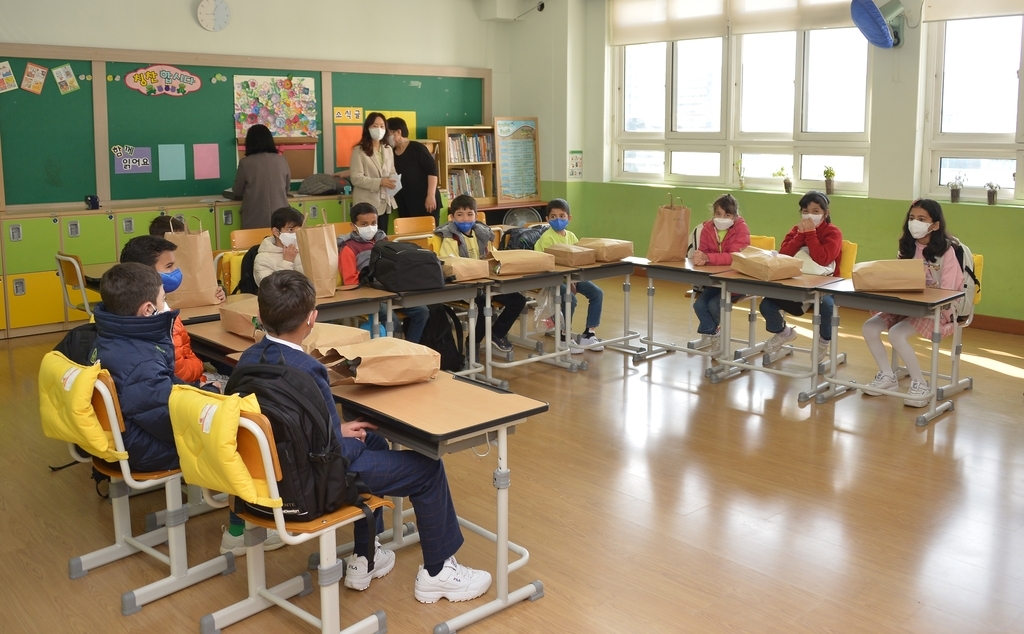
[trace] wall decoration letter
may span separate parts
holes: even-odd
[[[201,79],[193,73],[168,65],[155,65],[141,68],[125,75],[125,82],[128,87],[147,95],[159,95],[182,96],[199,90],[201,86]]]

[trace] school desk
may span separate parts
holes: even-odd
[[[222,363],[233,367],[237,362],[237,354],[242,352],[254,344],[254,340],[224,330],[220,321],[190,324],[185,327],[191,339],[191,346],[194,353],[203,360]]]
[[[228,295],[224,303],[205,306],[194,307],[179,309],[179,316],[185,326],[189,325],[210,322],[219,322],[220,318],[220,308],[225,305],[255,297],[255,295],[249,294],[237,294],[233,295]]]
[[[628,342],[640,336],[638,332],[630,330],[630,296],[631,284],[630,279],[636,267],[633,262],[617,261],[580,266],[578,271],[571,275],[572,282],[591,281],[616,277],[624,277],[623,288],[623,332],[622,336],[604,339],[597,343],[581,347],[585,350],[597,345],[629,354],[635,354],[644,350],[636,346],[631,346]]]
[[[495,534],[461,517],[458,522],[463,527],[496,543],[497,564],[493,578],[498,598],[435,626],[433,632],[455,632],[526,599],[533,601],[543,597],[543,585],[538,579],[512,592],[508,587],[508,574],[525,565],[529,558],[528,550],[509,541],[508,489],[510,485],[507,443],[507,434],[530,416],[548,411],[547,403],[497,389],[443,372],[436,379],[421,383],[392,387],[357,385],[336,386],[331,391],[344,410],[371,419],[378,427],[378,431],[398,445],[410,448],[437,460],[445,454],[473,447],[496,447],[497,467],[491,477],[496,490],[497,524]],[[388,547],[396,549],[418,542],[418,534],[404,535],[402,530],[396,530]],[[403,516],[401,501],[396,499],[392,527],[402,526]],[[459,408],[456,416],[446,403],[474,403],[474,408]],[[519,559],[509,565],[509,551],[519,555]]]
[[[83,265],[82,272],[84,279],[87,288],[98,292],[100,280],[105,272],[114,266],[116,262],[107,263],[87,265]]]
[[[931,317],[933,322],[930,376],[929,406],[926,412],[916,417],[916,426],[925,426],[940,414],[955,409],[952,400],[937,404],[939,349],[941,339],[940,316],[942,308],[964,295],[962,291],[952,291],[940,289],[926,289],[922,292],[894,292],[856,291],[851,280],[839,280],[820,289],[832,295],[836,306],[878,311],[910,317]],[[828,389],[818,393],[815,399],[816,403],[822,403],[850,389],[862,389],[866,385],[851,381],[838,379],[835,360],[839,326],[838,309],[832,321],[833,336],[830,351],[830,372],[826,372],[825,379]],[[906,398],[906,394],[895,390],[871,390],[887,396]]]
[[[471,337],[475,332],[477,316],[477,310],[475,300],[478,290],[486,283],[483,279],[456,283],[448,283],[442,288],[423,291],[413,291],[399,293],[399,297],[393,301],[393,308],[397,309],[448,303],[453,302],[466,302],[468,306],[468,329]],[[468,361],[466,369],[456,374],[473,374],[483,368],[476,361],[476,346],[470,344],[466,352]],[[390,337],[393,330],[393,325],[389,320],[388,331]],[[462,346],[462,341],[456,344]]]
[[[373,326],[371,330],[372,337],[377,334],[379,319],[378,314],[380,302],[385,302],[387,306],[387,320],[391,321],[391,301],[399,295],[395,293],[368,287],[361,286],[356,288],[347,290],[337,290],[332,298],[317,298],[318,321],[333,321],[346,318],[370,315]]]

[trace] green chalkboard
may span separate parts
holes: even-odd
[[[483,121],[483,80],[478,78],[344,73],[332,73],[332,91],[334,106],[362,107],[366,114],[375,110],[402,111],[415,111],[417,115],[416,130],[409,133],[416,138],[426,138],[427,126],[453,126],[489,123]]]
[[[198,77],[201,83],[197,91],[178,96],[161,94],[147,95],[128,86],[125,79],[136,71],[151,65],[139,63],[107,63],[107,76],[112,79],[107,82],[109,135],[110,146],[127,145],[151,148],[153,164],[151,173],[115,174],[114,153],[107,151],[111,167],[111,190],[113,199],[118,200],[164,197],[216,195],[233,184],[236,168],[233,76],[239,75],[311,77],[315,79],[316,99],[319,108],[317,126],[321,130],[324,113],[321,97],[321,73],[279,70],[181,65],[177,67]],[[160,180],[160,162],[157,148],[161,145],[185,145],[185,180]],[[220,178],[195,180],[193,144],[213,144],[219,145]],[[318,141],[317,164],[319,171],[323,171],[322,141]]]
[[[7,58],[20,85],[28,61],[50,69],[39,95],[19,89],[0,94],[0,145],[2,149],[4,186],[7,205],[83,201],[85,196],[96,194],[92,88],[92,80],[77,79],[80,89],[61,96],[51,70],[70,62],[75,76],[92,74],[91,63],[87,61]]]

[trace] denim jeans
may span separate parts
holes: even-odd
[[[706,286],[694,303],[694,311],[697,316],[699,321],[698,334],[711,335],[715,334],[719,326],[720,320],[720,305],[721,291],[720,287]]]
[[[592,329],[597,328],[600,324],[603,302],[603,291],[596,285],[592,282],[586,281],[576,282],[576,292],[571,295],[571,309],[573,316],[578,302],[577,300],[576,293],[581,294],[588,299],[588,309],[587,314],[586,329]],[[566,284],[560,285],[560,292],[563,296],[566,292]]]
[[[404,335],[406,340],[418,344],[421,338],[429,316],[429,306],[416,306],[418,307],[398,308],[408,319],[408,326],[405,331]],[[387,317],[386,305],[383,304],[378,314],[380,324],[384,324]]]
[[[798,302],[765,298],[760,303],[760,311],[766,322],[766,330],[770,333],[776,334],[785,330],[786,324],[781,311],[797,316],[804,315],[802,304]],[[833,298],[829,295],[822,295],[820,302],[819,311],[820,319],[819,332],[821,339],[827,341],[831,341],[831,322],[834,311],[834,305]]]

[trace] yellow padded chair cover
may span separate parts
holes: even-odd
[[[91,454],[110,462],[127,459],[127,453],[116,451],[112,433],[104,430],[93,407],[92,400],[95,382],[102,371],[98,363],[91,366],[82,366],[71,361],[59,352],[51,351],[44,355],[40,368],[38,381],[41,421],[44,433],[47,437],[75,444]]]
[[[983,279],[984,259],[983,255],[978,254],[974,254],[974,271],[979,284],[976,288],[975,294],[973,302],[976,305],[980,303],[982,294],[982,290],[981,283]]]
[[[233,253],[229,261],[230,271],[230,279],[231,291],[233,292],[235,286],[236,288],[241,279],[241,267],[245,252],[241,253]]]
[[[247,502],[269,507],[282,507],[281,499],[270,499],[267,480],[253,479],[237,450],[237,438],[241,411],[260,413],[255,395],[246,396],[213,394],[188,385],[176,385],[172,389],[169,401],[170,416],[183,477],[188,483],[239,497]]]

